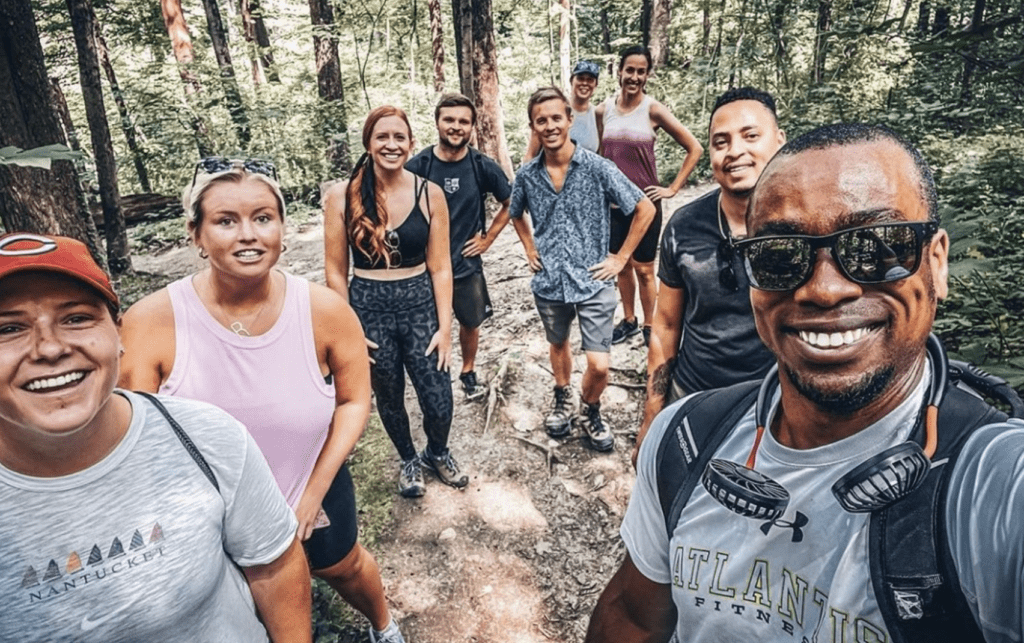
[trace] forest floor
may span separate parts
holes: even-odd
[[[396,496],[399,459],[375,420],[354,454],[352,470],[359,492],[361,515],[363,539],[379,561],[389,603],[409,643],[529,643],[582,641],[595,601],[624,556],[624,549],[618,531],[634,481],[630,455],[643,405],[647,353],[640,334],[612,348],[610,385],[602,397],[602,412],[616,439],[615,451],[602,455],[586,447],[576,431],[569,439],[554,441],[545,434],[542,422],[551,402],[553,382],[545,337],[529,287],[531,273],[511,224],[485,255],[485,270],[495,315],[483,325],[476,371],[490,392],[482,401],[466,403],[456,377],[460,367],[457,335],[454,331],[452,380],[456,407],[449,446],[471,478],[467,489],[452,490],[427,473],[428,492],[422,499],[410,500]],[[290,226],[280,266],[292,273],[323,284],[323,233],[319,221]],[[134,287],[149,290],[202,267],[192,246],[145,254],[137,247],[134,265],[139,274]],[[320,625],[317,642],[366,641],[363,618],[341,615],[341,624]],[[713,186],[687,187],[664,205],[665,223],[673,211]],[[575,326],[571,337],[576,359],[572,381],[576,402],[585,361]],[[410,385],[406,397],[418,446],[424,443],[417,404]],[[321,608],[338,617],[338,601],[329,590],[317,592]]]

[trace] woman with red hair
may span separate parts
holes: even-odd
[[[406,497],[421,497],[425,491],[422,467],[430,468],[442,482],[461,489],[469,482],[447,447],[453,408],[451,384],[447,371],[451,353],[452,273],[450,259],[447,203],[441,188],[404,169],[415,145],[407,115],[397,107],[381,106],[370,112],[363,127],[363,153],[350,180],[333,186],[325,195],[325,266],[328,285],[348,299],[359,318],[367,338],[377,345],[371,370],[371,381],[381,420],[402,461],[399,481],[400,493]],[[420,404],[428,446],[419,454],[415,448],[404,403],[405,372],[408,372]],[[352,263],[352,277],[349,283],[349,259]]]

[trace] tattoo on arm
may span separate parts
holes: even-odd
[[[668,392],[669,385],[670,367],[671,362],[669,361],[658,366],[648,378],[648,398],[656,396],[664,398]]]

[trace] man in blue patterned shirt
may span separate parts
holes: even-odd
[[[535,275],[531,285],[550,347],[550,358],[555,381],[553,408],[544,422],[548,435],[559,438],[569,435],[572,418],[570,383],[573,357],[568,343],[570,323],[578,315],[587,365],[581,384],[581,404],[577,421],[594,449],[606,452],[614,447],[612,432],[605,426],[600,414],[600,397],[607,385],[611,339],[616,299],[613,280],[621,271],[653,219],[656,210],[650,200],[611,162],[576,145],[568,136],[573,117],[570,104],[560,89],[550,87],[537,90],[527,102],[532,132],[541,139],[542,153],[519,169],[513,188],[509,213]],[[628,236],[617,254],[609,254],[610,204],[634,215]],[[522,215],[528,210],[534,231]]]

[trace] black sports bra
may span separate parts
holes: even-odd
[[[420,201],[427,184],[427,180],[422,180],[417,190],[413,208],[400,226],[385,231],[385,243],[390,254],[390,268],[412,267],[424,263],[429,234],[429,224],[420,207]],[[359,248],[353,251],[353,264],[355,268],[368,270],[386,268],[384,257],[371,252],[373,259],[368,258]]]

